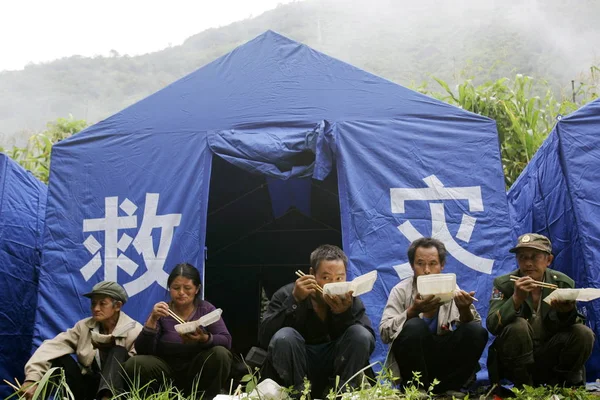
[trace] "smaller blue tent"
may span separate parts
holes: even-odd
[[[529,232],[542,233],[551,239],[555,258],[552,267],[567,274],[574,279],[577,287],[600,288],[600,195],[597,189],[600,185],[600,98],[566,117],[560,118],[554,129],[509,191],[508,198],[515,240],[518,235]],[[587,323],[598,336],[600,332],[600,300],[577,304],[587,318]],[[600,348],[596,340],[594,352],[588,363],[588,379],[596,379],[600,373]]]
[[[23,375],[23,366],[29,357],[31,349],[34,317],[37,300],[37,290],[42,238],[47,192],[46,186],[4,154],[0,153],[0,273],[3,277],[0,281],[0,352],[0,377],[11,381],[16,376],[21,382]],[[12,393],[12,389],[2,381],[0,387],[0,397],[5,398]]]

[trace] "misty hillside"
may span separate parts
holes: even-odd
[[[518,72],[549,80],[557,89],[566,87],[600,59],[600,27],[596,24],[600,12],[600,0],[579,0],[568,3],[562,0],[452,0],[419,0],[415,1],[395,0],[306,0],[280,6],[255,18],[240,21],[225,27],[207,30],[189,38],[180,46],[136,57],[122,56],[86,58],[75,56],[44,64],[28,65],[24,70],[0,72],[0,146],[22,145],[31,132],[43,129],[47,121],[72,114],[76,118],[93,123],[105,118],[167,85],[269,29],[275,31],[349,63],[406,86],[418,84],[435,76],[455,83],[464,78],[458,75],[463,71],[480,79],[514,75]]]

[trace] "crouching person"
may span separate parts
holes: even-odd
[[[76,400],[109,399],[125,389],[125,381],[121,365],[134,353],[134,342],[143,327],[120,310],[128,298],[126,291],[116,282],[104,281],[95,285],[90,293],[83,295],[91,299],[91,308],[92,316],[77,322],[75,326],[49,340],[44,341],[32,356],[25,366],[25,381],[22,387],[23,395],[28,400],[32,398],[37,388],[37,383],[52,366],[62,368],[68,385]],[[93,332],[105,336],[96,343],[92,338]],[[77,362],[72,358],[70,354],[76,354]]]
[[[487,342],[488,336],[486,329],[481,326],[481,318],[472,304],[474,292],[457,291],[451,301],[442,304],[439,297],[430,296],[422,296],[418,293],[416,282],[418,276],[441,273],[444,267],[446,258],[446,249],[441,241],[430,238],[421,238],[410,244],[408,251],[409,262],[414,272],[414,278],[403,280],[392,289],[380,323],[380,333],[383,343],[391,343],[388,361],[392,370],[399,374],[404,383],[413,380],[413,372],[419,372],[426,389],[436,377],[440,382],[433,390],[440,393],[446,391],[448,395],[460,396],[459,390],[464,386],[479,366],[478,361]]]
[[[517,270],[495,279],[487,319],[487,327],[496,338],[489,351],[488,366],[491,382],[496,383],[502,378],[507,378],[517,386],[537,384],[577,386],[585,384],[584,365],[591,354],[595,338],[592,330],[583,324],[575,306],[575,301],[561,301],[554,299],[549,305],[543,300],[554,290],[549,285],[560,288],[574,288],[574,281],[566,275],[548,268],[553,260],[551,241],[546,237],[532,232],[519,237],[517,245],[509,251],[516,254]]]
[[[349,293],[344,296],[333,296],[323,295],[319,289],[326,283],[346,281],[347,257],[341,249],[332,245],[322,245],[311,253],[309,274],[299,278],[293,283],[286,285],[274,293],[260,327],[259,337],[260,345],[267,350],[267,368],[273,369],[283,386],[293,386],[298,393],[303,389],[305,377],[311,381],[316,392],[334,384],[335,377],[340,376],[340,386],[367,365],[375,344],[374,333],[361,300]]]
[[[180,335],[174,327],[179,323],[174,316],[181,320],[194,321],[215,310],[215,306],[209,302],[201,299],[201,280],[199,271],[193,265],[182,263],[175,266],[167,280],[167,285],[171,302],[159,302],[155,304],[136,342],[137,356],[131,358],[125,365],[125,370],[130,377],[134,377],[134,384],[155,391],[162,385],[171,382],[186,395],[200,396],[203,391],[202,399],[211,399],[219,394],[226,385],[232,364],[231,343],[231,336],[222,318],[206,327],[199,327],[196,331]]]

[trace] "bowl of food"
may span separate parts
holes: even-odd
[[[333,283],[328,283],[323,286],[323,293],[332,296],[343,296],[351,290],[351,282],[335,282]]]
[[[189,334],[194,332],[201,326],[205,327],[212,324],[216,322],[221,318],[222,310],[219,308],[203,316],[197,320],[188,322],[181,324],[176,324],[174,327],[177,332],[182,335],[185,334]]]
[[[420,295],[424,297],[426,296],[433,295],[440,298],[441,303],[446,303],[452,300],[456,289],[456,275],[453,273],[446,273],[442,274],[438,274],[422,275],[417,277],[417,289]]]

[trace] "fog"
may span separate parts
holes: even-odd
[[[120,17],[130,25],[121,33],[126,52],[116,42],[113,57],[74,57],[27,67],[19,72],[0,72],[0,135],[0,146],[23,145],[30,134],[44,129],[46,122],[70,115],[94,123],[113,114],[269,29],[276,31],[356,66],[406,86],[414,87],[426,82],[438,89],[432,78],[441,78],[454,85],[472,77],[477,82],[504,77],[512,78],[517,72],[548,81],[557,94],[570,95],[571,80],[578,82],[589,78],[591,65],[600,65],[600,28],[597,22],[600,11],[600,2],[593,0],[446,0],[364,0],[317,0],[285,1],[273,10],[229,25],[202,31],[200,22],[197,33],[181,43],[150,54],[128,57],[126,53],[137,54],[144,50],[135,48],[136,39],[146,46],[136,24],[140,23],[134,14]],[[164,10],[165,23],[177,23],[171,9]],[[70,35],[84,38],[95,31],[71,30]]]

